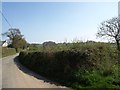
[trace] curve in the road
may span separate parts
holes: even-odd
[[[17,55],[12,55],[14,56],[10,56],[2,59],[2,88],[64,88],[64,89],[66,88],[67,90],[69,89],[64,86],[62,86],[49,80],[48,80],[45,78],[39,75],[24,67],[19,63],[17,59]]]

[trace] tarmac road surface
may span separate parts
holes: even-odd
[[[35,73],[24,67],[18,62],[17,58],[18,54],[10,56],[9,56],[2,59],[2,88],[63,88],[68,90],[69,89],[64,86],[61,86],[49,80],[48,80],[45,78]]]

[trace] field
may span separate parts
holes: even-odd
[[[19,55],[19,60],[23,65],[39,74],[57,82],[58,82],[61,84],[72,88],[78,90],[82,88],[119,88],[120,90],[120,76],[119,72],[120,72],[119,66],[119,62],[118,53],[114,45],[106,43],[101,43],[91,42],[89,43],[85,42],[78,42],[74,43],[66,43],[53,45],[49,46],[50,45],[43,47],[45,46],[31,46],[28,51],[21,52]]]

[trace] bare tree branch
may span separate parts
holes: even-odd
[[[114,38],[116,42],[118,50],[120,51],[120,20],[119,19],[115,17],[116,18],[109,19],[111,20],[103,21],[99,27],[99,29],[96,36],[99,37],[105,37],[106,36],[107,37]]]

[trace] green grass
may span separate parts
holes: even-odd
[[[2,51],[1,49],[2,53],[2,55],[0,56],[4,57],[16,54],[16,50],[13,48],[2,47]]]

